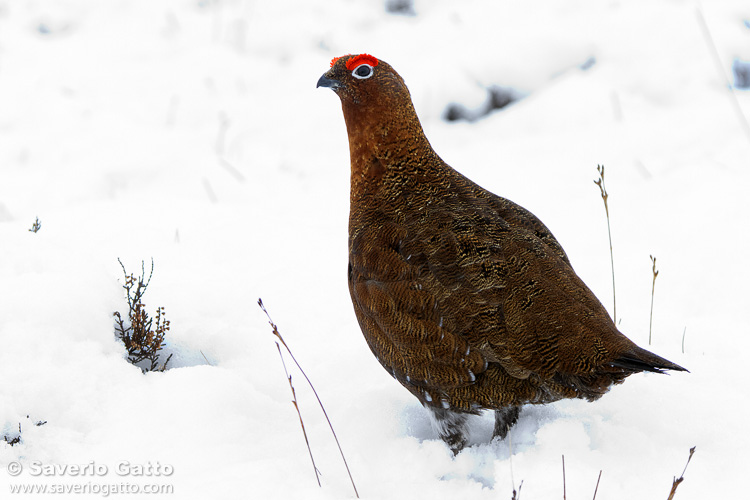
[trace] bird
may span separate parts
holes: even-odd
[[[467,445],[468,416],[491,409],[495,418],[493,438],[504,439],[518,419],[522,405],[545,404],[568,398],[596,400],[633,373],[688,370],[639,346],[621,333],[600,301],[575,272],[564,249],[550,231],[532,212],[477,185],[441,159],[427,140],[404,80],[388,63],[366,53],[334,58],[316,86],[331,89],[340,99],[349,142],[350,158],[350,209],[348,227],[348,286],[357,320],[368,346],[381,365],[428,410],[434,430],[455,455]]]

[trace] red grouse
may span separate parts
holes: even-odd
[[[480,187],[445,163],[433,150],[424,133],[404,81],[389,64],[368,54],[334,57],[329,70],[317,81],[317,86],[331,88],[340,98],[348,134],[351,162],[348,283],[356,316],[368,345],[380,363],[430,411],[436,431],[456,454],[466,445],[465,426],[467,416],[488,408],[495,411],[495,435],[503,439],[518,417],[521,405],[549,403],[564,398],[597,399],[632,373],[685,369],[640,347],[621,334],[600,302],[573,270],[566,253],[547,227],[527,210]]]

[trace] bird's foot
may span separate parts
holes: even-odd
[[[495,425],[493,435],[493,439],[497,438],[504,439],[507,435],[511,427],[517,422],[520,412],[521,406],[511,406],[496,410],[495,411]]]
[[[453,411],[448,409],[429,407],[427,407],[433,428],[441,439],[448,445],[455,455],[465,447],[467,443],[466,432],[466,426],[467,414]]]

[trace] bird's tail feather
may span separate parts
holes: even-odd
[[[667,370],[682,371],[688,371],[688,370],[645,349],[635,346],[633,348],[623,353],[617,358],[610,363],[612,366],[635,372],[640,372],[644,371],[658,373],[663,373]]]

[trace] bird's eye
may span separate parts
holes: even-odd
[[[356,78],[361,79],[365,79],[370,77],[373,73],[373,67],[368,64],[361,64],[352,71],[352,75]]]

